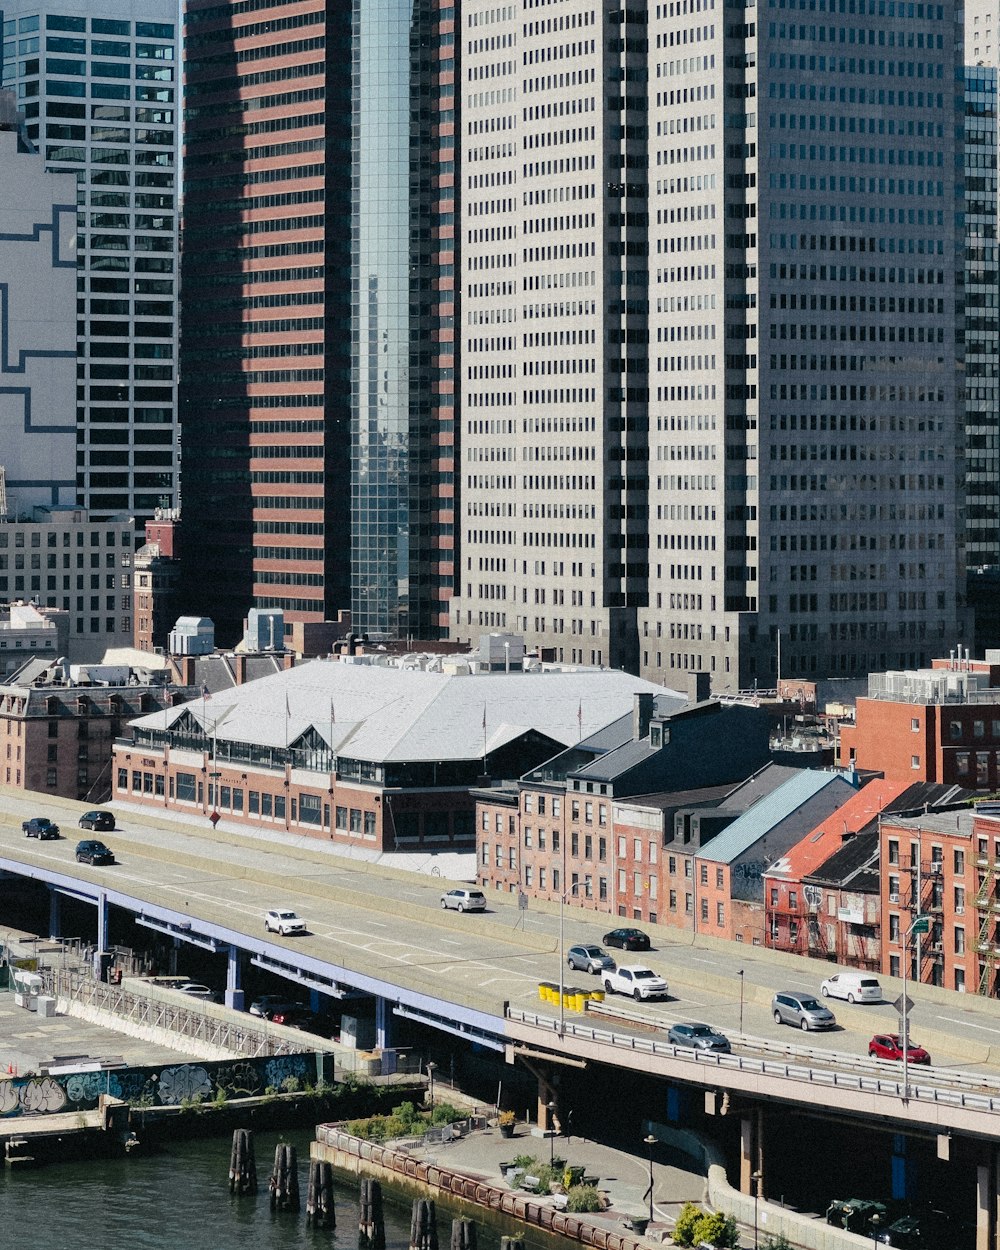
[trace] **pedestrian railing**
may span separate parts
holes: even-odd
[[[975,1076],[910,1066],[906,1087],[900,1078],[879,1073],[871,1061],[829,1052],[811,1052],[800,1056],[768,1057],[710,1052],[675,1046],[656,1038],[594,1027],[578,1021],[563,1021],[537,1013],[508,1007],[507,1018],[565,1038],[582,1040],[608,1046],[619,1051],[623,1049],[720,1070],[762,1075],[824,1087],[873,1093],[920,1102],[951,1106],[978,1112],[1000,1112],[1000,1095],[967,1087]]]

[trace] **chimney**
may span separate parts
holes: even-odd
[[[711,698],[711,681],[709,672],[697,671],[687,673],[687,691],[689,702],[693,704],[704,702]]]
[[[647,736],[654,709],[654,695],[650,693],[634,693],[634,699],[632,725],[632,736],[634,741],[640,741]]]

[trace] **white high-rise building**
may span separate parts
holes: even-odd
[[[686,670],[708,670],[716,690],[771,686],[778,675],[812,678],[918,665],[967,632],[964,602],[963,431],[960,275],[961,29],[954,4],[857,0],[781,0],[738,9],[717,0],[671,0],[633,9],[603,0],[467,0],[462,9],[461,583],[453,607],[451,633],[462,638],[485,628],[512,629],[569,660],[622,665],[669,684]]]
[[[177,5],[166,0],[3,0],[3,84],[14,91],[29,134],[49,170],[72,171],[76,176],[78,270],[77,283],[76,499],[96,518],[126,512],[140,518],[177,501],[177,272],[178,250],[177,158],[180,99]]]

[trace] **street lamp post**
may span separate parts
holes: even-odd
[[[758,1250],[758,1204],[760,1188],[760,1182],[762,1178],[762,1171],[756,1170],[751,1174],[751,1178],[754,1184],[754,1250]]]
[[[571,896],[580,888],[581,884],[587,885],[587,882],[575,881],[569,889],[560,893],[559,928],[559,1037],[564,1035],[565,961],[564,920],[564,910],[566,899]]]
[[[931,916],[918,913],[902,936],[902,979],[903,989],[902,996],[901,1029],[903,1075],[903,1102],[909,1102],[909,1062],[908,1057],[909,1045],[908,1012],[909,1003],[907,995],[908,961],[908,943],[912,935],[926,934],[929,930]]]
[[[738,972],[740,983],[739,1027],[740,1034],[742,1034],[743,1028],[744,991],[744,969],[740,968]]]
[[[555,1136],[554,1115],[556,1108],[556,1101],[550,1101],[547,1103],[548,1119],[548,1127],[550,1143],[550,1169],[554,1164],[554,1140]]]
[[[652,1148],[658,1139],[652,1134],[647,1134],[644,1141],[647,1146],[649,1169],[648,1203],[649,1211],[649,1223],[652,1224],[654,1216],[653,1181],[653,1169]]]
[[[871,1223],[873,1234],[873,1245],[878,1248],[879,1244],[879,1240],[878,1233],[881,1222],[881,1216],[876,1212],[871,1217]]]
[[[433,1117],[434,1099],[434,1075],[437,1065],[434,1061],[428,1061],[426,1066],[429,1080],[429,1103],[432,1117]]]

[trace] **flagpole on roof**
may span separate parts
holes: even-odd
[[[482,759],[483,757],[483,772],[485,776],[486,770],[487,744],[486,733],[487,722],[486,719],[486,705],[484,701],[482,723],[483,745]]]

